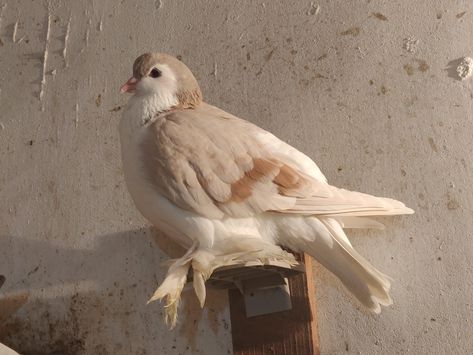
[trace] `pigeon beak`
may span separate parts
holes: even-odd
[[[120,88],[120,93],[127,93],[125,92],[131,93],[135,92],[136,88],[136,85],[138,81],[136,78],[132,77]]]

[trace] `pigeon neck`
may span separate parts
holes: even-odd
[[[144,123],[151,121],[153,117],[155,117],[159,114],[169,111],[178,105],[179,101],[176,95],[171,95],[164,93],[157,93],[153,94],[139,97],[133,97],[133,101],[132,106],[136,107],[140,111],[140,115]]]

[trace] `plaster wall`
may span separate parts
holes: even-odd
[[[322,354],[465,354],[473,352],[472,327],[473,262],[472,207],[473,81],[456,79],[455,67],[459,58],[473,54],[473,3],[469,1],[428,0],[408,1],[170,1],[133,1],[93,0],[75,1],[3,0],[0,4],[0,273],[7,279],[0,293],[0,340],[25,354],[231,354],[231,337],[226,293],[211,292],[205,310],[201,311],[193,295],[185,296],[178,328],[171,332],[164,327],[160,304],[144,305],[165,273],[159,264],[168,258],[161,248],[170,249],[164,238],[151,230],[133,206],[124,184],[120,163],[117,127],[122,108],[128,97],[118,95],[118,88],[130,76],[133,58],[145,51],[162,51],[181,56],[198,78],[207,101],[266,128],[314,158],[333,184],[351,189],[398,198],[417,211],[414,216],[386,219],[386,231],[349,233],[357,250],[394,279],[392,293],[395,304],[377,316],[366,315],[345,293],[336,279],[319,267],[316,271],[318,313]]]

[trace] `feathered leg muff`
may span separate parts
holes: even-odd
[[[278,246],[255,237],[240,236],[233,238],[216,242],[211,248],[200,248],[196,241],[183,257],[169,261],[171,264],[168,270],[166,277],[150,299],[148,303],[158,300],[165,299],[165,320],[171,329],[175,327],[177,320],[177,312],[180,301],[180,296],[185,285],[190,267],[193,269],[193,288],[202,308],[204,306],[206,297],[206,290],[205,283],[216,269],[226,266],[231,266],[244,265],[248,263],[256,263],[262,265],[275,261],[285,264],[290,267],[298,264],[293,255],[282,249]]]

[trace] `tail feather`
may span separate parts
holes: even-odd
[[[322,197],[318,195],[296,199],[296,204],[291,208],[283,211],[287,214],[300,214],[331,217],[340,216],[383,216],[411,214],[415,212],[406,206],[401,202],[394,199],[383,197],[379,197],[359,192],[336,188],[336,187],[328,185],[323,186],[328,189],[330,193],[326,196]]]
[[[364,217],[347,216],[341,217],[334,217],[341,225],[345,229],[373,229],[384,230],[385,226],[381,223],[377,221],[370,218]]]
[[[392,300],[389,294],[391,284],[390,278],[373,267],[370,263],[354,250],[338,221],[330,217],[319,218],[309,217],[308,222],[317,224],[311,229],[316,231],[317,235],[313,236],[302,236],[285,238],[281,242],[286,246],[296,251],[303,251],[308,253],[341,280],[345,287],[366,307],[377,314],[381,311],[380,305],[387,306],[392,305]]]
[[[339,223],[335,220],[330,218],[324,218],[320,220],[327,228],[332,236],[343,250],[342,254],[349,270],[353,270],[355,275],[343,269],[340,279],[348,288],[363,304],[376,313],[380,312],[379,304],[387,307],[393,303],[389,293],[391,283],[391,279],[386,275],[382,273],[373,266],[353,248],[349,242],[347,237]]]

